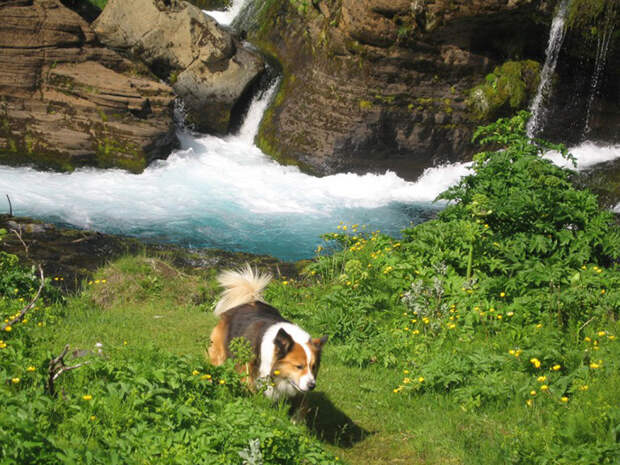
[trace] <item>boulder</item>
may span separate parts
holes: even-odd
[[[57,0],[12,0],[0,3],[0,162],[11,164],[33,164],[37,167],[70,170],[80,166],[119,167],[135,172],[143,170],[152,159],[166,156],[177,142],[172,114],[173,92],[168,86],[160,82],[143,66],[98,45],[89,24]]]
[[[189,3],[176,0],[136,0],[129,2],[122,0],[111,0],[93,25],[99,40],[110,47],[127,50],[147,63],[156,75],[169,82],[178,96],[183,99],[188,119],[198,130],[221,134],[228,132],[234,108],[239,101],[243,99],[253,83],[264,69],[264,64],[260,55],[245,48],[226,30],[219,26],[217,22]]]

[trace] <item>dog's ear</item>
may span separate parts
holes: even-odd
[[[322,349],[323,345],[328,341],[328,335],[325,335],[320,338],[315,338],[311,340],[312,344],[318,349]]]
[[[291,350],[294,344],[294,342],[292,338],[285,330],[281,328],[278,332],[274,340],[275,345],[277,353],[277,359],[281,359],[285,357]]]

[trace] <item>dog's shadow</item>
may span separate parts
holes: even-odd
[[[321,440],[333,445],[344,448],[349,448],[372,434],[359,426],[341,410],[322,392],[312,392],[306,395],[304,420],[308,428]]]

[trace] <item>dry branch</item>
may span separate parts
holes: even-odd
[[[36,302],[40,296],[45,283],[43,269],[39,263],[38,267],[40,275],[40,279],[41,283],[36,294],[30,303],[23,308],[18,315],[8,322],[3,325],[1,329],[3,332],[8,326],[12,326],[17,323],[21,321],[28,312],[34,308]]]
[[[6,197],[8,201],[9,207],[9,216],[11,217],[13,216],[13,212],[12,205],[10,198],[8,194],[6,194]]]
[[[54,383],[62,373],[79,368],[91,362],[88,361],[69,366],[65,364],[64,358],[67,354],[69,350],[69,343],[64,348],[60,355],[50,361],[48,367],[48,373],[47,390],[51,396],[55,396],[56,392]]]
[[[12,228],[11,230],[17,237],[24,247],[26,254],[27,257],[29,253],[29,247],[23,239],[22,236],[21,225],[19,225],[19,231],[15,229]]]

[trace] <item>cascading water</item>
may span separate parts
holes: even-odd
[[[233,0],[230,5],[227,9],[222,11],[214,10],[202,10],[207,14],[215,19],[218,23],[222,25],[229,26],[237,16],[250,0]]]
[[[615,14],[609,14],[606,18],[603,31],[597,38],[597,48],[594,69],[592,76],[586,112],[586,117],[582,139],[586,139],[589,135],[591,130],[590,124],[592,115],[592,108],[594,100],[597,94],[602,74],[606,65],[606,61],[610,43],[615,29]]]
[[[469,172],[468,165],[463,163],[428,168],[416,182],[406,182],[390,171],[384,174],[341,174],[319,178],[304,174],[295,167],[280,165],[262,153],[253,143],[263,114],[278,85],[276,81],[271,87],[254,99],[242,126],[236,135],[221,137],[194,134],[179,129],[182,148],[165,160],[156,162],[138,176],[119,170],[80,169],[72,173],[39,172],[33,169],[0,166],[0,193],[10,195],[15,214],[34,217],[60,224],[95,229],[103,232],[127,234],[150,240],[172,242],[192,247],[211,247],[270,255],[286,260],[312,257],[315,246],[321,243],[320,234],[335,230],[339,222],[364,225],[396,236],[411,221],[418,222],[429,218],[442,206],[431,204],[434,198]],[[620,158],[620,147],[603,148],[584,144],[572,150],[585,168],[592,161],[600,162]]]
[[[547,104],[552,92],[552,79],[563,42],[565,34],[565,22],[570,2],[570,0],[562,0],[557,12],[552,22],[546,52],[546,59],[541,72],[539,85],[535,96],[530,106],[530,111],[532,115],[527,125],[527,133],[530,138],[535,137],[542,129],[545,123],[547,108]]]
[[[133,235],[144,239],[171,242],[194,247],[210,247],[272,255],[286,260],[312,257],[315,246],[321,243],[320,234],[335,230],[340,221],[350,224],[357,223],[395,235],[412,220],[419,222],[432,216],[440,207],[431,203],[436,196],[468,172],[465,163],[427,169],[417,182],[407,182],[390,172],[380,175],[341,174],[319,178],[304,174],[294,167],[280,165],[262,153],[253,143],[263,113],[277,87],[277,82],[252,103],[243,125],[237,134],[222,138],[179,131],[182,149],[175,152],[166,160],[156,162],[138,176],[118,170],[81,169],[71,173],[38,172],[30,168],[0,167],[0,192],[11,196],[16,214],[35,217],[57,223],[108,232]]]

